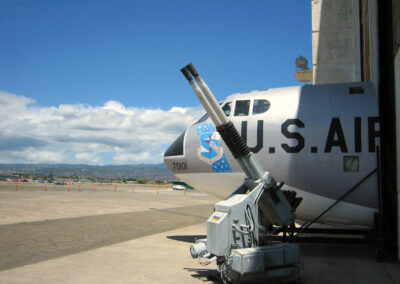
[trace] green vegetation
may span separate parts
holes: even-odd
[[[146,179],[140,179],[136,181],[140,184],[146,184],[150,181]]]

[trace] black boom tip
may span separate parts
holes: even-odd
[[[200,74],[198,74],[196,69],[195,68],[192,63],[190,63],[184,68],[187,68],[191,74],[195,77],[196,77]]]
[[[188,69],[187,70],[187,66],[181,69],[181,71],[182,73],[188,81],[191,81],[192,79],[192,77]]]

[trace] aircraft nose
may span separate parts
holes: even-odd
[[[187,169],[187,165],[185,161],[184,150],[184,149],[185,132],[180,135],[169,147],[165,152],[164,155],[164,163],[173,174],[178,174],[182,171]]]
[[[164,154],[164,157],[181,156],[185,155],[184,154],[184,140],[185,132],[183,132],[169,147]]]

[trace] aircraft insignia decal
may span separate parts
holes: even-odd
[[[201,124],[197,126],[197,133],[200,139],[200,146],[198,149],[198,154],[199,158],[209,164],[214,172],[233,172],[224,154],[223,148],[220,143],[220,135],[216,132],[213,124],[208,123],[206,124]]]

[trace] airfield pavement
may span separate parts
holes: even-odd
[[[67,185],[59,186],[48,184],[44,192],[44,184],[19,184],[17,192],[13,183],[0,183],[0,283],[222,283],[218,277],[215,264],[200,266],[196,259],[192,259],[189,252],[190,244],[197,238],[205,237],[206,231],[205,221],[212,213],[214,204],[218,200],[196,191],[175,191],[169,188],[136,186],[132,192],[132,185],[117,185],[117,192],[114,185],[96,185],[96,192],[91,184],[81,185],[79,192],[76,185],[70,185],[70,192]],[[300,283],[400,283],[400,267],[398,263],[376,263],[374,246],[362,244],[300,244],[302,265]]]

